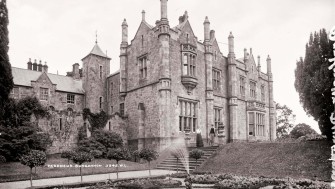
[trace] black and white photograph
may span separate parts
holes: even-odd
[[[0,189],[168,189],[173,188],[234,189],[335,189],[335,0],[144,0],[0,0]]]

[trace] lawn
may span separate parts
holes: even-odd
[[[287,143],[231,143],[219,148],[215,155],[200,166],[197,170],[206,171],[210,171],[214,173],[229,173],[238,175],[274,177],[285,178],[289,177],[298,179],[302,178],[315,179],[326,181],[331,181],[331,161],[329,161],[330,155],[331,143],[327,141],[305,141],[307,142]]]
[[[71,167],[73,168],[51,168],[50,165],[68,165],[67,159],[60,158],[59,154],[55,155],[48,156],[48,161],[44,167],[38,167],[37,172],[32,179],[37,179],[57,177],[72,176],[80,175],[79,168]],[[29,167],[23,165],[18,162],[11,162],[9,163],[1,164],[0,173],[0,182],[16,181],[21,180],[28,180],[30,177],[30,171]],[[83,175],[95,174],[104,173],[116,172],[116,167],[113,167],[113,165],[116,165],[116,161],[112,160],[102,159],[95,159],[97,160],[84,164],[87,165],[92,165],[96,164],[98,165],[102,165],[102,167],[88,167],[82,168]],[[148,163],[138,163],[127,161],[120,161],[119,164],[125,166],[119,167],[119,171],[140,170],[144,170],[148,169]],[[151,164],[151,168],[154,168],[156,166],[156,162],[154,160]],[[74,166],[76,165],[70,161],[70,165]],[[109,168],[108,165],[112,165]]]

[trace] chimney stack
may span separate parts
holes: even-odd
[[[73,74],[73,78],[76,79],[80,79],[79,67],[79,63],[75,63],[74,65],[73,63],[73,72],[72,70]]]
[[[27,68],[28,70],[32,70],[32,65],[31,58],[29,58],[29,60],[27,64]]]
[[[38,66],[38,71],[41,72],[42,72],[42,61],[40,59]]]
[[[210,32],[210,38],[211,40],[215,38],[215,32],[216,31],[212,30]]]
[[[34,59],[33,68],[34,71],[37,71],[37,64],[36,59]]]
[[[48,73],[48,69],[47,62],[45,62],[45,64],[43,66],[43,72],[44,72]]]

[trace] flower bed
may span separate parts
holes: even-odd
[[[162,188],[169,188],[178,187],[182,185],[181,181],[174,180],[170,179],[158,178],[149,178],[145,179],[135,179],[116,181],[109,181],[108,183],[104,184],[98,184],[94,186],[89,187],[88,189],[107,189],[111,188],[126,189],[148,189],[153,188],[157,189]]]

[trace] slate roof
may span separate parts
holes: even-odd
[[[106,55],[101,49],[97,43],[96,42],[93,48],[90,53],[86,56],[83,58],[85,58],[89,55],[91,54],[103,57],[110,59],[112,59]]]
[[[50,80],[53,84],[56,84],[56,89],[57,91],[61,91],[73,93],[81,94],[85,93],[82,87],[82,80],[76,80],[71,77],[70,77],[59,75],[48,73],[46,73]],[[44,73],[42,72],[25,69],[13,67],[12,68],[13,81],[15,85],[26,86],[31,87],[31,81],[35,81]]]

